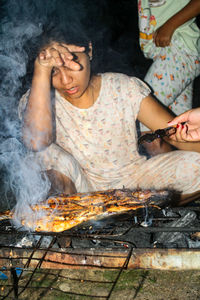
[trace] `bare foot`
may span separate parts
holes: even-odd
[[[154,156],[162,153],[166,153],[174,150],[174,147],[169,144],[162,139],[159,138],[149,143],[148,142],[144,142],[143,145],[145,149],[150,156]],[[142,135],[143,135],[150,132],[142,132],[141,136]]]
[[[158,139],[150,143],[145,143],[144,146],[146,150],[149,154],[149,155],[154,156],[162,153],[166,153],[172,151],[173,151],[173,147],[166,142],[160,139]]]
[[[76,193],[77,191],[75,185],[70,178],[59,172],[55,170],[47,170],[46,173],[51,183],[51,188],[49,194],[62,193],[70,195]]]

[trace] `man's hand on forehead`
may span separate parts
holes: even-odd
[[[57,43],[52,43],[51,45],[41,51],[39,55],[39,60],[40,64],[50,67],[59,67],[64,65],[69,68],[75,71],[80,70],[81,68],[80,64],[78,63],[74,60],[75,58],[73,52],[84,52],[86,47],[82,47],[73,45],[69,45]]]

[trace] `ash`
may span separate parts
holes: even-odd
[[[19,248],[28,248],[37,247],[37,244],[40,243],[40,248],[45,248],[43,249],[49,248],[50,244],[51,245],[53,238],[54,237],[49,236],[45,236],[41,238],[40,236],[38,235],[26,235],[28,236],[24,236],[21,240],[18,241],[16,245],[12,245]],[[56,243],[55,242],[52,246],[52,248],[58,248],[58,244]],[[41,239],[41,243],[40,240],[40,238]]]

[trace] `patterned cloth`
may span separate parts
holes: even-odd
[[[140,33],[140,44],[141,48],[144,53],[145,57],[153,59],[160,53],[160,47],[156,47],[153,41],[153,33],[160,27],[169,19],[187,5],[191,0],[180,0],[176,1],[172,0],[159,1],[147,0],[138,0],[139,29]],[[180,26],[174,31],[171,42],[173,47],[174,43],[178,46],[181,46],[180,51],[182,53],[186,53],[198,57],[200,49],[199,50],[198,44],[200,40],[200,30],[195,22],[195,18],[193,18],[188,21]]]
[[[155,7],[151,7],[151,3],[147,0],[138,0],[138,5],[140,32],[140,44],[145,56],[154,60],[146,75],[144,81],[150,85],[157,99],[170,109],[177,115],[182,113],[192,108],[193,86],[193,81],[200,73],[200,66],[198,40],[200,40],[200,32],[193,19],[179,27],[174,33],[172,37],[171,45],[164,48],[160,47],[156,47],[153,41],[153,32],[158,28],[169,18],[187,4],[190,1],[186,0],[177,1],[171,0],[167,0],[163,2],[157,1],[153,1]],[[146,131],[149,129],[141,124],[141,131]],[[159,4],[157,7],[155,3]]]
[[[52,144],[49,148],[37,154],[41,160],[42,159],[46,169],[56,169],[72,179],[74,182],[78,191],[95,190],[105,190],[111,188],[121,188],[124,186],[128,188],[171,188],[186,193],[200,190],[200,154],[195,152],[175,151],[170,153],[159,155],[148,160],[143,156],[138,153],[137,144],[137,135],[135,121],[136,121],[142,99],[149,95],[150,91],[148,87],[139,79],[121,74],[113,73],[101,74],[101,87],[99,96],[94,105],[86,109],[81,109],[74,106],[63,98],[56,92],[56,99],[55,103],[56,115],[56,144]],[[19,111],[23,112],[27,99],[27,94],[22,98]]]

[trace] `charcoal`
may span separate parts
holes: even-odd
[[[126,234],[121,237],[119,237],[119,240],[124,240],[130,243],[130,245],[131,245],[137,248],[150,248],[151,246],[151,234],[146,232],[141,231],[139,232],[136,231],[135,228],[131,228]]]
[[[168,231],[170,232],[163,232],[155,233],[154,238],[154,243],[157,242],[158,244],[162,244],[164,247],[168,248],[174,248],[174,245],[176,245],[176,248],[187,248],[188,244],[187,239],[190,236],[186,233],[178,232],[172,232]],[[193,226],[197,218],[197,214],[193,211],[189,211],[186,209],[181,209],[180,208],[179,213],[181,217],[176,220],[163,225],[163,227],[167,228],[174,227],[186,228],[191,227]],[[173,247],[172,246],[173,243]]]
[[[200,248],[200,241],[198,240],[195,241],[187,237],[186,236],[187,245],[188,243],[187,247],[190,248]]]
[[[75,248],[80,249],[87,248],[91,249],[92,248],[112,248],[117,248],[122,247],[122,244],[120,243],[116,243],[115,240],[111,241],[97,238],[92,239],[80,238],[73,238],[71,244],[72,244],[72,248]]]

